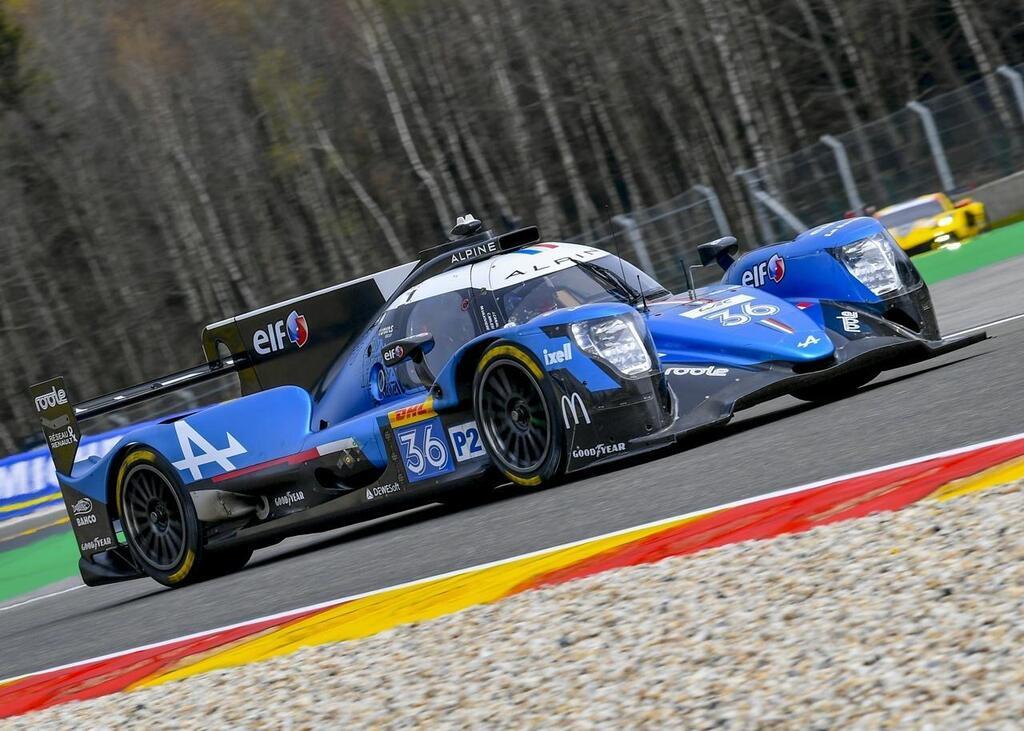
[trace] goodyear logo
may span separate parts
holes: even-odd
[[[433,397],[428,397],[424,402],[389,412],[388,415],[391,427],[395,428],[406,425],[415,423],[436,416],[436,413],[433,408]]]

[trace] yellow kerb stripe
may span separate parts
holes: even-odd
[[[705,514],[598,540],[448,577],[397,588],[341,604],[204,657],[197,662],[150,677],[133,684],[129,689],[148,687],[219,669],[255,662],[294,652],[300,648],[367,637],[400,625],[429,620],[474,606],[499,600],[528,580],[577,563],[609,550],[710,515],[713,511]]]
[[[929,499],[944,501],[1004,484],[1024,479],[1024,458],[1019,458],[988,469],[976,474],[947,483],[930,495]]]
[[[0,506],[0,513],[8,512],[12,512],[44,503],[53,501],[60,497],[61,493],[57,491],[34,499],[12,504],[5,506]]]

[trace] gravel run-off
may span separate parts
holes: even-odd
[[[421,624],[404,626],[364,640],[315,647],[268,661],[210,673],[158,687],[69,704],[0,722],[0,728],[375,728],[670,727],[693,728],[1019,728],[1024,713],[1024,492],[1019,483],[942,503],[932,502],[766,541],[744,543],[540,589]]]

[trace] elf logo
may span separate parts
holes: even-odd
[[[742,285],[747,286],[761,287],[769,280],[775,283],[779,283],[784,278],[786,269],[785,259],[776,253],[765,262],[761,262],[751,269],[744,272],[741,279]]]
[[[285,348],[288,341],[301,349],[309,340],[309,330],[305,316],[299,314],[293,310],[288,316],[286,320],[279,320],[263,329],[256,331],[253,336],[253,348],[259,355],[267,355]]]

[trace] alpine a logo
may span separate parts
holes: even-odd
[[[808,335],[806,339],[799,343],[797,347],[803,349],[816,344],[822,341],[817,337],[813,335]]]
[[[591,424],[591,419],[589,413],[583,400],[578,392],[574,392],[570,395],[563,395],[561,399],[561,409],[566,430],[574,426],[579,425],[582,418],[586,424]],[[570,415],[572,420],[570,425]]]
[[[624,443],[620,442],[618,443],[603,443],[592,446],[594,447],[576,448],[571,452],[574,459],[589,458],[599,458],[624,451],[626,447]]]
[[[746,271],[742,274],[741,283],[745,286],[761,287],[769,280],[775,283],[781,282],[785,275],[786,271],[786,266],[785,259],[778,254],[773,254],[766,262],[762,262],[756,265],[751,269]]]
[[[53,408],[59,405],[64,405],[68,403],[66,392],[64,389],[58,389],[55,385],[50,391],[34,398],[35,408],[40,414],[50,408]]]
[[[293,310],[286,319],[276,321],[265,328],[255,332],[252,339],[253,348],[259,355],[269,355],[285,348],[288,342],[301,349],[308,342],[310,333],[306,317]]]

